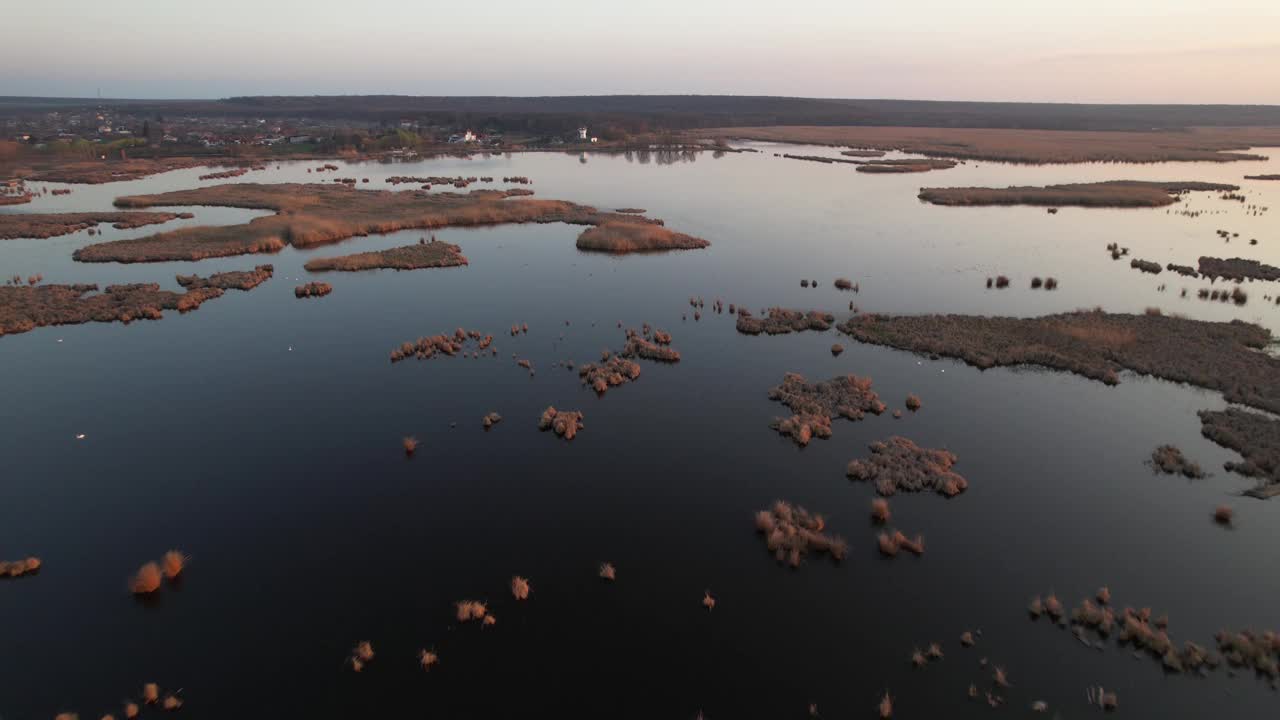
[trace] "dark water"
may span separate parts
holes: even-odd
[[[0,558],[43,557],[39,576],[0,582],[0,716],[6,719],[115,712],[149,680],[180,692],[192,717],[450,717],[801,718],[814,701],[824,717],[871,717],[885,689],[897,698],[897,717],[979,717],[992,711],[964,691],[991,686],[979,657],[1009,670],[1008,713],[1019,715],[1040,698],[1061,718],[1090,716],[1085,687],[1116,689],[1125,717],[1272,717],[1277,693],[1252,675],[1172,676],[1126,649],[1087,650],[1065,631],[1026,619],[1031,596],[1055,590],[1068,606],[1108,584],[1116,602],[1169,614],[1172,638],[1210,644],[1216,629],[1280,627],[1280,505],[1235,497],[1252,482],[1219,469],[1233,454],[1200,437],[1196,410],[1225,406],[1218,394],[1125,374],[1118,388],[1034,369],[986,371],[854,343],[833,333],[753,338],[735,333],[732,315],[709,312],[713,297],[744,304],[902,312],[1050,313],[1088,305],[1129,312],[1153,305],[1207,319],[1246,318],[1280,331],[1280,309],[1261,299],[1277,290],[1254,282],[1244,308],[1177,297],[1206,284],[1139,274],[1103,251],[1114,240],[1144,259],[1192,264],[1201,253],[1280,262],[1280,184],[1244,183],[1250,201],[1277,208],[1258,217],[1212,195],[1193,195],[1184,206],[1221,213],[1193,218],[1156,211],[933,208],[913,199],[918,185],[1038,184],[1112,178],[1234,180],[1280,163],[1015,167],[982,163],[921,176],[861,176],[848,167],[775,159],[767,152],[664,164],[604,156],[535,155],[346,168],[335,174],[378,179],[393,174],[530,175],[538,195],[609,207],[636,206],[714,244],[706,251],[620,259],[577,252],[574,227],[557,225],[438,231],[439,239],[459,243],[472,264],[460,269],[327,275],[334,294],[305,302],[291,297],[307,258],[411,243],[414,231],[274,255],[275,280],[157,322],[48,328],[0,339],[4,413],[0,419]],[[892,433],[956,452],[971,488],[957,499],[903,494],[892,500],[895,526],[927,537],[924,557],[880,558],[866,512],[873,488],[847,481],[844,464]],[[790,370],[818,380],[848,371],[867,376],[892,408],[912,391],[925,400],[920,413],[835,422],[834,437],[801,450],[767,428],[782,408],[765,395]],[[46,282],[173,282],[173,274],[249,268],[263,257],[129,266],[73,264],[70,251],[92,240],[82,233],[58,239],[0,242],[0,275],[44,273]],[[753,529],[752,514],[780,497],[821,512],[852,547],[843,565],[812,558],[796,571],[776,566]],[[644,363],[641,379],[598,398],[556,361],[585,362],[623,343],[618,324],[667,328],[683,358],[675,367]],[[494,333],[497,357],[388,364],[387,352],[402,341],[460,327]],[[106,208],[115,195],[197,186],[196,170],[42,198],[22,210]],[[125,590],[131,572],[173,546],[192,556],[185,579],[144,605]],[[1215,473],[1201,482],[1153,475],[1142,461],[1168,441]],[[585,411],[587,428],[570,444],[535,429],[546,405]],[[497,626],[454,623],[454,601],[488,600]],[[358,675],[343,660],[357,641],[372,640],[378,657]],[[242,177],[254,181],[313,180],[302,164]],[[909,654],[940,641],[947,659],[915,671]],[[249,211],[197,208],[195,222],[243,222]],[[507,589],[513,573],[531,578],[533,596],[519,604]],[[1235,528],[1215,527],[1209,513],[1220,502],[1236,507]],[[1030,275],[1056,275],[1057,293],[1027,290]],[[985,291],[984,278],[1002,272],[1015,280],[1008,291]],[[414,656],[428,646],[442,663],[424,675]],[[605,559],[617,564],[618,582],[601,583],[595,569]],[[984,631],[976,648],[962,649],[956,639],[964,629]],[[832,288],[838,274],[861,283],[856,296]],[[399,448],[405,434],[423,441],[411,460]],[[486,434],[479,418],[492,410],[506,419]],[[707,299],[702,319],[694,322],[689,295]],[[142,236],[153,229],[106,231],[106,238]],[[513,353],[534,363],[534,377],[514,365]],[[719,600],[711,613],[699,604],[708,588]],[[529,323],[529,335],[507,336],[511,323]],[[1223,244],[1218,227],[1242,234]]]

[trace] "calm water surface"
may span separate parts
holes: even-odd
[[[1280,705],[1274,689],[1250,675],[1175,676],[1113,644],[1103,653],[1024,613],[1030,597],[1055,590],[1068,606],[1108,584],[1116,602],[1169,614],[1172,638],[1210,644],[1218,628],[1280,627],[1280,505],[1235,496],[1252,482],[1219,469],[1235,455],[1200,437],[1196,410],[1225,407],[1219,394],[1126,374],[1118,387],[1031,369],[986,371],[852,342],[833,333],[747,338],[709,309],[714,298],[746,305],[877,311],[1035,315],[1093,306],[1133,313],[1150,306],[1212,320],[1242,318],[1280,332],[1275,283],[1251,283],[1245,307],[1195,300],[1201,281],[1139,274],[1103,249],[1117,241],[1138,258],[1194,265],[1201,254],[1280,262],[1280,183],[1244,182],[1243,175],[1280,172],[1280,162],[1022,167],[978,162],[924,175],[866,176],[849,167],[779,159],[771,153],[836,154],[834,149],[757,144],[763,152],[662,163],[624,156],[539,154],[352,166],[318,176],[292,163],[236,179],[270,183],[367,176],[375,189],[387,175],[529,175],[537,194],[607,208],[633,206],[714,244],[705,251],[619,258],[577,252],[577,228],[560,224],[438,231],[471,259],[467,268],[326,275],[335,292],[322,300],[294,300],[307,258],[415,243],[420,231],[362,238],[313,250],[186,263],[74,264],[71,251],[95,240],[145,236],[157,228],[0,242],[0,275],[43,273],[46,283],[174,282],[174,275],[276,265],[274,280],[158,322],[53,327],[0,339],[0,376],[7,410],[0,419],[0,558],[43,557],[39,576],[0,583],[0,718],[47,718],[69,709],[96,718],[151,681],[182,692],[187,717],[447,717],[802,718],[813,701],[825,717],[870,717],[887,688],[902,718],[987,716],[991,709],[966,697],[968,685],[991,686],[980,657],[1009,670],[1009,713],[1043,699],[1060,718],[1093,716],[1085,687],[1116,689],[1125,717],[1271,717]],[[1042,184],[1109,179],[1206,180],[1238,183],[1262,215],[1211,194],[1193,194],[1171,211],[931,207],[914,199],[919,186]],[[895,526],[927,537],[924,557],[880,558],[866,512],[873,488],[846,480],[844,465],[893,433],[956,452],[971,488],[957,499],[903,494],[893,500]],[[765,397],[789,370],[820,380],[842,373],[866,374],[891,408],[912,391],[925,400],[920,413],[834,422],[834,437],[799,449],[767,427],[785,409]],[[753,529],[752,514],[780,497],[821,512],[853,548],[841,566],[813,558],[796,571],[776,566]],[[683,360],[673,367],[644,363],[641,379],[598,398],[556,362],[586,362],[624,341],[618,324],[669,329]],[[199,169],[51,195],[6,212],[108,209],[115,196],[199,186]],[[494,333],[497,357],[388,364],[387,352],[402,341],[459,327]],[[142,604],[125,590],[130,573],[173,546],[192,556],[184,581]],[[1215,472],[1201,482],[1154,475],[1142,461],[1167,441]],[[570,444],[535,429],[545,406],[584,410],[587,428]],[[489,600],[496,627],[454,623],[453,602]],[[241,223],[259,212],[196,207],[196,219],[164,226]],[[358,675],[343,660],[357,641],[372,640],[378,657]],[[947,659],[915,671],[909,654],[940,641]],[[513,573],[532,579],[532,599],[517,604],[507,586]],[[1215,527],[1209,513],[1220,502],[1237,509],[1234,529]],[[433,646],[442,663],[424,675],[414,655]],[[619,568],[615,585],[598,581],[595,567],[607,559]],[[1056,293],[1028,289],[1032,275],[1058,277]],[[986,276],[1010,275],[1010,290],[986,291]],[[856,296],[832,288],[837,275],[861,283]],[[423,441],[412,460],[399,449],[405,434]],[[492,410],[506,419],[486,434],[479,418]],[[959,633],[980,629],[978,647],[960,648]],[[708,588],[720,601],[710,614],[698,602]],[[536,376],[517,368],[512,355],[532,360]],[[708,303],[695,323],[688,297]],[[528,335],[508,337],[512,323],[529,323]]]

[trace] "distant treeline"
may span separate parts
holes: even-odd
[[[211,100],[114,100],[0,97],[0,116],[105,105],[137,113],[239,117],[309,118],[319,120],[391,123],[406,119],[428,125],[485,127],[515,132],[543,133],[568,131],[581,124],[609,125],[629,133],[704,127],[786,125],[858,125],[1085,130],[1144,130],[1207,126],[1280,125],[1280,106],[1206,105],[1109,105],[796,98],[761,96],[682,95],[641,95],[510,97],[487,96],[449,97],[373,95],[365,96],[250,96]]]

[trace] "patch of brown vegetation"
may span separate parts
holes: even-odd
[[[502,421],[502,416],[496,412],[491,412],[482,417],[482,427],[486,430],[497,424]]]
[[[843,150],[839,153],[845,156],[863,158],[870,158],[881,157],[885,155],[885,151],[879,150],[857,149],[850,149],[848,150]]]
[[[1280,494],[1280,421],[1263,415],[1234,408],[1221,411],[1204,410],[1198,413],[1202,426],[1201,430],[1203,435],[1217,444],[1240,453],[1244,457],[1244,462],[1227,462],[1224,469],[1260,479],[1258,486],[1245,492],[1251,496],[1265,499]]]
[[[824,533],[825,521],[821,515],[813,514],[804,509],[779,500],[768,510],[757,512],[755,517],[756,529],[763,535],[768,549],[779,563],[788,563],[793,567],[798,567],[804,557],[811,551],[817,553],[828,553],[834,561],[844,560],[849,546],[840,536],[832,536]]]
[[[958,163],[951,160],[921,158],[919,159],[895,159],[866,161],[859,164],[856,170],[862,173],[893,174],[900,173],[917,173],[954,168]]]
[[[771,424],[772,428],[791,438],[800,446],[806,446],[812,437],[826,439],[831,436],[831,420],[836,417],[843,417],[853,421],[860,420],[869,412],[879,415],[887,408],[871,388],[871,379],[850,375],[839,376],[819,383],[808,383],[802,375],[787,372],[782,384],[769,390],[769,398],[787,406],[794,414],[787,418],[775,418]]]
[[[737,312],[736,329],[741,333],[755,335],[762,333],[773,335],[809,330],[824,331],[829,329],[834,321],[833,315],[815,310],[807,311],[793,310],[774,307],[769,309],[765,317],[756,317],[744,308],[738,307]]]
[[[620,354],[624,357],[636,357],[653,361],[673,363],[680,361],[680,353],[669,346],[670,336],[660,332],[662,337],[666,337],[667,343],[650,341],[641,335],[629,330],[626,343]]]
[[[405,342],[390,352],[390,359],[393,364],[405,359],[416,358],[420,360],[430,359],[439,355],[453,356],[459,353],[466,355],[468,343],[474,342],[473,355],[489,349],[493,339],[492,335],[486,335],[474,330],[470,331],[458,328],[451,334],[443,334],[421,337],[411,342]]]
[[[583,383],[602,395],[611,387],[625,384],[638,379],[642,368],[636,363],[615,354],[611,354],[599,363],[586,363],[579,367],[578,372]]]
[[[10,561],[0,561],[0,579],[21,577],[26,575],[35,574],[39,571],[42,566],[42,561],[36,557],[28,557],[22,560]]]
[[[1221,259],[1212,257],[1203,256],[1198,259],[1199,274],[1211,279],[1222,278],[1235,281],[1251,280],[1280,281],[1280,267],[1265,264],[1258,261],[1240,258]]]
[[[328,283],[312,281],[294,288],[295,297],[300,299],[305,298],[318,297],[322,297],[332,292],[332,285]]]
[[[861,315],[850,319],[838,329],[859,341],[927,354],[957,358],[982,369],[999,366],[1036,365],[1071,372],[1112,385],[1119,382],[1118,372],[1124,369],[1223,392],[1226,400],[1280,413],[1280,360],[1260,351],[1271,342],[1271,334],[1263,327],[1239,321],[1211,322],[1157,314],[1110,314],[1099,311],[1081,311],[1033,318],[990,317],[955,315],[894,316]]]
[[[1150,463],[1154,469],[1165,474],[1179,474],[1189,478],[1197,479],[1205,477],[1205,474],[1198,464],[1187,459],[1178,447],[1171,445],[1161,445],[1152,452]]]
[[[608,221],[587,229],[578,236],[576,244],[579,250],[599,251],[620,254],[636,252],[655,252],[682,249],[696,249],[708,247],[710,243],[706,240],[670,230],[662,225],[649,222],[630,222],[624,219],[617,221]]]
[[[874,482],[878,493],[886,498],[900,492],[916,492],[930,490],[952,497],[967,489],[967,480],[951,469],[958,460],[954,454],[946,450],[919,447],[909,439],[894,435],[886,441],[871,442],[871,458],[850,461],[846,473],[851,479]]]
[[[160,587],[162,574],[159,565],[154,562],[148,562],[141,567],[130,583],[130,589],[135,594],[149,594],[157,591]]]
[[[128,322],[144,319],[154,320],[163,317],[163,310],[177,310],[184,313],[196,309],[204,302],[222,295],[224,291],[215,287],[191,289],[184,293],[162,290],[154,283],[111,285],[97,294],[98,286],[90,284],[19,286],[0,286],[0,336],[26,332],[38,327],[91,322]]]
[[[467,258],[461,254],[460,246],[437,241],[428,243],[420,243],[384,250],[359,253],[336,257],[311,259],[304,265],[305,269],[312,272],[333,271],[356,271],[372,269],[384,269],[407,270],[459,266],[468,264]]]
[[[1194,191],[1237,190],[1237,186],[1224,184],[1188,181],[1178,182],[1131,181],[1122,180],[1090,183],[1067,184],[1038,187],[1030,186],[999,188],[970,187],[922,188],[918,195],[919,199],[936,205],[959,206],[1005,206],[1012,205],[1102,207],[1124,208],[1165,206],[1178,202],[1180,193]]]
[[[540,431],[552,430],[559,436],[567,440],[572,440],[578,431],[584,429],[583,413],[572,411],[559,411],[550,405],[540,417],[538,426]]]
[[[657,245],[704,247],[706,242],[663,229],[660,221],[642,217],[603,212],[591,207],[563,201],[516,198],[528,191],[477,190],[469,193],[429,193],[420,191],[358,190],[338,184],[270,184],[242,183],[217,185],[158,194],[120,197],[115,205],[128,208],[181,205],[206,205],[275,211],[274,215],[259,217],[243,225],[194,227],[135,239],[95,244],[76,250],[75,259],[87,262],[149,262],[199,259],[279,250],[287,244],[297,247],[311,247],[375,233],[457,226],[560,222],[582,225],[618,225],[578,245],[584,248],[618,251],[660,249]]]
[[[195,275],[178,275],[176,279],[179,285],[188,289],[204,288],[235,289],[246,291],[250,290],[267,281],[273,276],[273,267],[270,263],[256,266],[252,271],[235,271],[215,273],[206,278]]]
[[[92,228],[102,223],[112,223],[116,229],[131,229],[148,225],[165,223],[177,219],[185,219],[193,217],[192,213],[107,211],[101,212],[53,213],[0,213],[0,239],[35,238],[40,239],[61,236]]]
[[[71,162],[59,162],[56,166],[35,171],[27,176],[25,180],[76,184],[98,184],[134,180],[170,171],[210,165],[210,160],[204,159],[174,157],[174,158],[111,160],[98,160]],[[226,160],[217,160],[216,164],[226,164]]]
[[[1260,175],[1246,175],[1244,179],[1253,180],[1258,180],[1273,181],[1280,180],[1280,174],[1264,174]]]
[[[1257,155],[1239,152],[1253,147],[1280,146],[1280,129],[1251,127],[1204,127],[1181,130],[1142,132],[1118,131],[1082,131],[874,126],[773,126],[714,128],[696,131],[702,137],[727,137],[763,141],[849,146],[949,158],[1020,163],[1044,163],[1204,161],[1219,162],[1263,159]]]

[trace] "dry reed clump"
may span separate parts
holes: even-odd
[[[161,583],[162,573],[159,565],[154,562],[148,562],[141,567],[131,582],[130,589],[135,594],[149,594],[159,590]]]
[[[1161,273],[1163,269],[1160,264],[1155,262],[1135,258],[1131,260],[1130,267],[1137,269],[1145,273],[1156,274]]]
[[[908,410],[915,411],[919,410],[922,406],[922,402],[919,397],[914,394],[909,394],[905,401],[905,405]]]
[[[938,205],[959,206],[1005,206],[1010,205],[1104,207],[1161,207],[1179,202],[1181,193],[1192,191],[1236,190],[1237,186],[1213,183],[1193,182],[1155,182],[1126,180],[1030,187],[985,188],[977,187],[921,188],[918,199]]]
[[[877,540],[878,546],[882,554],[891,557],[896,556],[900,549],[904,549],[919,557],[924,551],[924,541],[922,535],[917,535],[913,540],[897,529],[891,533],[883,532],[878,535]]]
[[[415,437],[407,436],[402,439],[402,446],[406,455],[413,455],[417,449],[420,443]]]
[[[491,412],[482,417],[482,426],[486,431],[494,425],[502,421],[502,416],[496,412]]]
[[[583,383],[589,386],[599,394],[603,395],[609,388],[628,383],[639,378],[641,370],[639,364],[616,355],[610,355],[607,359],[599,363],[587,363],[580,366],[578,372]]]
[[[489,616],[487,606],[483,603],[477,601],[463,600],[455,604],[456,617],[459,622],[468,622],[474,620],[481,620]]]
[[[835,279],[834,284],[835,287],[840,290],[851,291],[856,291],[854,283],[847,278],[841,277]]]
[[[1180,449],[1172,445],[1161,445],[1152,452],[1150,463],[1155,470],[1167,474],[1180,474],[1188,478],[1196,479],[1205,477],[1205,474],[1197,463],[1187,460]]]
[[[227,179],[238,177],[249,173],[249,168],[242,167],[229,170],[199,175],[197,179],[202,181],[206,180]]]
[[[0,239],[36,238],[43,239],[67,235],[83,230],[91,230],[103,223],[110,223],[117,229],[132,229],[148,225],[163,224],[173,220],[194,217],[189,213],[161,212],[134,212],[107,211],[101,212],[49,213],[0,213]]]
[[[460,246],[442,242],[414,244],[385,250],[359,253],[344,256],[312,259],[305,264],[304,268],[310,272],[337,271],[358,271],[372,269],[385,269],[406,270],[462,266],[468,264],[467,258],[461,254]]]
[[[641,208],[628,207],[624,208],[617,208],[613,211],[617,213],[630,214],[643,214],[647,211]]]
[[[831,420],[836,417],[843,417],[854,421],[862,419],[866,412],[881,414],[886,408],[871,387],[871,379],[850,374],[817,383],[808,383],[802,375],[787,372],[782,384],[769,390],[769,398],[785,405],[795,413],[789,418],[775,418],[770,427],[791,438],[804,447],[811,437],[829,438],[831,434]]]
[[[871,458],[850,461],[846,471],[851,480],[874,481],[878,494],[887,497],[900,492],[917,492],[930,489],[951,498],[967,489],[967,480],[951,469],[958,460],[954,454],[945,450],[919,447],[909,439],[894,435],[886,441],[871,442]]]
[[[171,694],[166,695],[161,704],[162,708],[167,711],[175,711],[181,708],[183,704],[183,702],[177,695]]]
[[[301,299],[315,297],[322,297],[328,294],[332,291],[332,286],[328,283],[312,281],[294,288],[295,297]]]
[[[125,718],[132,719],[137,717],[140,712],[140,708],[136,703],[130,702],[125,702],[123,711]]]
[[[855,170],[862,173],[888,174],[905,173],[916,173],[953,168],[958,164],[953,160],[919,158],[893,159],[875,160],[860,162]]]
[[[893,713],[893,701],[891,696],[887,690],[886,690],[878,705],[878,709],[879,715],[882,720],[886,720],[892,717]]]
[[[871,516],[874,522],[878,524],[885,524],[891,519],[891,512],[889,502],[883,498],[874,498],[871,502]]]
[[[598,575],[601,578],[612,582],[616,580],[616,568],[612,563],[604,562],[599,566]]]
[[[1213,515],[1214,520],[1220,524],[1225,525],[1229,525],[1233,522],[1234,512],[1230,506],[1220,505],[1215,508]]]
[[[204,288],[235,289],[248,291],[269,280],[273,275],[274,267],[270,264],[257,265],[252,271],[236,271],[215,273],[206,278],[202,278],[197,275],[177,275],[176,280],[179,285],[187,289]]]
[[[369,641],[361,641],[353,648],[348,660],[354,672],[361,672],[366,664],[372,661],[375,655],[372,645]]]
[[[10,561],[0,561],[0,579],[7,578],[15,578],[33,574],[37,574],[42,566],[42,562],[39,558],[32,556],[22,560]]]
[[[1201,410],[1198,414],[1202,424],[1201,434],[1219,445],[1234,450],[1243,456],[1243,462],[1228,461],[1224,466],[1227,470],[1258,479],[1258,485],[1244,493],[1250,496],[1264,499],[1280,494],[1280,421],[1261,414],[1233,408],[1220,411]]]
[[[242,225],[193,227],[139,238],[90,245],[75,251],[74,258],[86,262],[149,262],[199,259],[279,250],[286,244],[301,248],[337,242],[351,237],[413,229],[431,229],[449,226],[466,227],[515,223],[563,223],[598,226],[611,225],[611,230],[593,236],[607,249],[616,241],[643,250],[645,245],[703,247],[706,242],[664,229],[659,220],[598,211],[591,207],[562,201],[516,198],[529,192],[516,190],[478,190],[467,193],[428,193],[419,191],[357,190],[338,184],[265,184],[245,183],[216,185],[158,194],[116,198],[117,207],[200,205],[270,210],[277,214],[256,218]],[[591,247],[594,241],[579,239],[579,246]]]
[[[1259,175],[1246,175],[1244,179],[1255,180],[1280,180],[1280,174],[1263,174]]]
[[[432,650],[424,649],[420,651],[418,656],[420,664],[424,671],[429,671],[431,668],[439,663],[439,656]]]
[[[669,346],[670,336],[666,335],[667,343],[652,342],[628,329],[626,342],[623,349],[619,354],[625,357],[636,357],[653,361],[674,363],[680,361],[680,353]]]
[[[1165,268],[1182,276],[1189,277],[1198,277],[1198,273],[1197,269],[1190,266],[1168,263]]]
[[[1221,278],[1238,282],[1247,280],[1280,281],[1280,267],[1264,264],[1259,261],[1240,258],[1225,259],[1203,256],[1198,259],[1199,273],[1205,277],[1214,280]]]
[[[836,343],[831,346],[830,351],[833,356],[838,356],[843,353],[844,347],[840,344]]]
[[[1280,359],[1256,351],[1271,343],[1271,333],[1260,326],[1242,322],[1207,322],[1173,316],[1110,314],[1099,311],[1079,311],[1035,318],[991,317],[956,315],[895,316],[859,315],[840,326],[841,331],[859,341],[937,356],[955,357],[982,369],[999,366],[1036,365],[1071,372],[1109,384],[1118,384],[1118,372],[1123,369],[1224,392],[1226,400],[1280,413]]]
[[[1218,633],[1216,638],[1220,655],[1199,644],[1186,640],[1180,649],[1168,633],[1169,620],[1166,615],[1153,619],[1151,609],[1126,607],[1118,613],[1109,605],[1110,593],[1105,587],[1098,591],[1098,605],[1086,597],[1069,613],[1073,636],[1084,645],[1101,650],[1105,648],[1105,640],[1115,633],[1120,646],[1128,645],[1135,649],[1135,656],[1141,653],[1160,663],[1165,671],[1174,673],[1193,672],[1204,674],[1220,665],[1224,657],[1233,667],[1247,667],[1275,681],[1280,675],[1280,638],[1273,632]],[[1063,617],[1061,606],[1051,594],[1053,604],[1046,602],[1044,607],[1056,621]],[[1032,617],[1039,617],[1038,599],[1033,603]],[[1086,631],[1093,631],[1100,639],[1092,641]]]
[[[584,230],[577,238],[576,244],[579,250],[600,251],[618,254],[704,248],[711,244],[706,240],[673,231],[659,224],[647,222],[630,222],[630,216],[621,216],[620,220],[607,221]]]
[[[169,550],[162,556],[161,565],[162,572],[165,578],[169,580],[173,580],[179,577],[183,571],[189,559],[186,555],[177,550]]]
[[[821,515],[812,514],[804,509],[779,500],[768,510],[757,512],[755,516],[756,529],[763,535],[768,549],[779,563],[788,563],[792,567],[798,567],[804,557],[811,551],[817,553],[828,553],[833,560],[839,562],[846,556],[849,547],[842,537],[824,534],[825,521]]]
[[[103,292],[97,294],[98,286],[89,284],[21,286],[0,286],[0,335],[23,333],[42,326],[117,321],[126,323],[143,319],[154,320],[163,318],[163,310],[177,310],[184,313],[196,309],[204,302],[222,296],[223,290],[216,288],[199,288],[180,293],[160,289],[156,283],[139,283],[107,286]]]
[[[559,436],[567,440],[572,440],[580,430],[584,429],[583,413],[574,411],[559,411],[550,405],[540,417],[538,426],[540,431],[553,430]]]
[[[709,590],[705,590],[704,595],[701,602],[704,607],[709,610],[713,610],[716,605],[716,599],[711,594]]]
[[[411,342],[405,342],[390,352],[390,361],[394,363],[408,359],[426,360],[442,355],[451,357],[460,353],[465,356],[471,343],[471,352],[475,354],[490,349],[494,336],[474,330],[468,331],[458,328],[451,334],[442,334],[421,337]],[[491,352],[496,355],[496,349]]]
[[[517,600],[526,600],[530,594],[531,588],[529,581],[521,576],[514,576],[511,581],[511,587],[513,595]]]
[[[738,332],[751,335],[757,335],[763,332],[770,335],[784,334],[809,330],[824,331],[829,329],[834,321],[834,315],[814,310],[808,311],[792,310],[774,307],[769,309],[764,317],[755,317],[747,309],[739,307],[737,311],[736,328]]]
[[[156,704],[159,700],[159,686],[155,683],[145,683],[142,690],[142,699],[145,704]]]

